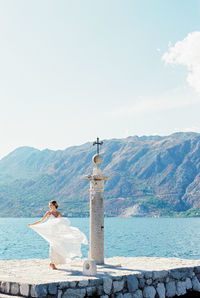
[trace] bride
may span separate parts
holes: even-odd
[[[78,228],[72,227],[70,225],[70,221],[66,218],[62,217],[61,213],[57,210],[58,206],[57,201],[53,200],[49,202],[49,206],[51,211],[46,212],[46,213],[42,219],[34,223],[27,225],[39,234],[47,241],[50,243],[50,267],[55,270],[56,269],[56,265],[60,264],[64,264],[70,259],[76,256],[81,257],[81,245],[82,243],[86,245],[88,243],[85,234],[81,232]],[[46,221],[44,220],[49,219]]]

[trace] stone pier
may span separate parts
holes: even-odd
[[[58,270],[51,270],[49,267],[49,260],[22,260],[0,261],[0,297],[4,297],[3,293],[9,295],[15,295],[15,297],[44,297],[72,298],[78,297],[82,298],[86,297],[115,298],[113,297],[124,298],[137,298],[142,297],[149,298],[160,297],[158,298],[180,296],[190,292],[200,292],[200,260],[189,260],[174,258],[154,258],[142,257],[138,258],[114,257],[105,259],[106,265],[97,266],[97,276],[83,276],[82,269],[84,259],[77,259],[72,261],[71,264],[60,266]]]

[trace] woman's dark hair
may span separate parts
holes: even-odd
[[[50,203],[52,203],[56,208],[57,209],[58,208],[58,204],[55,200],[51,200]]]

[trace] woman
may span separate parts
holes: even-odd
[[[53,270],[57,269],[55,265],[62,264],[66,264],[67,260],[77,256],[81,257],[81,244],[88,244],[87,239],[85,235],[77,228],[70,226],[70,222],[67,218],[63,218],[59,210],[57,210],[58,206],[57,201],[53,200],[49,202],[49,206],[51,211],[46,212],[46,213],[42,219],[34,223],[27,225],[34,230],[50,243],[50,266]],[[45,220],[48,218],[46,222]]]

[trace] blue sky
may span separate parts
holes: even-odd
[[[4,156],[17,147],[26,145],[38,148],[63,149],[69,146],[81,144],[88,141],[92,141],[98,136],[103,139],[110,138],[120,138],[132,135],[167,135],[176,131],[200,131],[200,79],[198,75],[200,68],[200,0],[91,0],[53,0],[0,0],[0,136],[1,140],[0,157]]]

